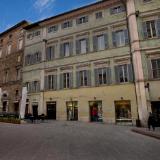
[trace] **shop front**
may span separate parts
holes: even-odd
[[[115,101],[115,111],[116,123],[127,122],[132,122],[131,108],[131,104],[129,100],[121,100],[119,101]]]
[[[66,101],[67,113],[67,120],[70,121],[77,121],[78,119],[78,102],[76,101],[68,101],[67,103]]]
[[[102,122],[103,121],[102,114],[102,101],[90,101],[89,103],[90,117],[90,121],[93,122]]]
[[[34,103],[33,105],[32,103],[32,114],[34,118],[38,118],[38,103]]]
[[[56,120],[56,102],[47,102],[46,105],[47,109],[46,107],[47,116],[47,120],[48,119]]]
[[[160,101],[153,101],[152,103],[151,101],[151,106],[152,112],[155,118],[156,122],[156,126],[160,126]]]

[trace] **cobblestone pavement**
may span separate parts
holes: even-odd
[[[76,122],[68,122],[52,121],[52,122],[37,124],[30,124],[16,125],[6,124],[0,123],[0,160],[159,160],[160,154],[160,141],[156,139],[145,136],[132,132],[130,127],[110,125],[104,124]]]

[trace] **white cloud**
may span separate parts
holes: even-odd
[[[54,2],[57,0],[36,0],[34,4],[34,8],[40,12],[44,11],[44,10],[49,8],[49,7],[54,5]]]

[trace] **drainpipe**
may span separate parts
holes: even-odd
[[[132,47],[131,42],[131,38],[129,24],[128,17],[127,6],[126,2],[127,4],[127,0],[120,0],[123,5],[125,8],[126,23],[128,31],[129,43],[130,57],[131,64],[132,66],[133,76],[133,80],[135,92],[136,97],[137,111],[137,115],[138,117],[136,121],[136,126],[140,127],[141,126],[140,123],[139,115],[138,108],[138,100],[136,92],[136,85],[135,74],[133,60]]]

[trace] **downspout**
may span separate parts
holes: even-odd
[[[134,87],[136,98],[137,110],[137,114],[138,118],[137,119],[139,124],[135,124],[138,126],[140,125],[139,121],[140,123],[138,108],[138,98],[136,92],[136,83],[135,74],[133,60],[132,48],[131,41],[130,28],[129,27],[128,14],[127,9],[126,0],[120,0],[122,4],[123,4],[125,8],[126,22],[127,27],[128,31],[129,43],[130,57],[131,64],[133,73],[133,79]]]

